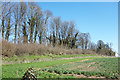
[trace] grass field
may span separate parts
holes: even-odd
[[[103,57],[96,55],[46,55],[44,56],[29,56],[17,57],[7,58],[3,58],[3,61],[6,62],[12,61],[12,64],[6,64],[2,65],[2,78],[22,78],[22,77],[28,68],[32,68],[36,70],[37,76],[37,78],[103,78],[118,79],[118,73],[119,75],[118,68],[118,58]],[[26,58],[26,60],[34,60],[38,58],[41,59],[49,59],[45,61],[39,61],[39,60],[35,62],[24,63],[17,63],[17,61],[21,61],[21,62],[25,59],[23,58]],[[19,60],[14,60],[17,59]]]
[[[50,68],[44,68],[43,71],[52,72],[54,72],[60,74],[65,74],[67,75],[70,74],[68,75],[72,74],[76,77],[80,78],[81,77],[87,78],[86,77],[98,78],[96,77],[101,78],[105,78],[118,79],[118,72],[119,74],[118,69],[118,59],[116,58],[99,58],[95,59],[87,60],[87,59],[83,61],[78,61],[65,64],[54,66]]]
[[[85,57],[90,56],[99,56],[97,55],[93,54],[95,55],[91,54],[82,54],[76,55],[78,54],[70,55],[56,55],[50,54],[48,55],[30,55],[18,56],[20,57],[16,56],[15,56],[8,58],[3,57],[2,59],[3,65],[5,64],[9,64],[22,63],[35,62],[43,61],[47,61],[59,59],[64,58],[77,57],[83,57],[87,56]]]

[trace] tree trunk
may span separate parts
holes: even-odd
[[[8,42],[9,38],[10,32],[10,26],[11,28],[10,23],[10,19],[9,17],[8,23],[6,35],[6,39]]]
[[[37,27],[38,27],[36,23],[35,34],[34,39],[34,43],[36,43],[36,39],[38,31],[37,32]]]
[[[2,36],[4,40],[4,27],[5,29],[4,22],[4,18],[3,16],[2,23]]]
[[[32,17],[30,23],[31,32],[30,33],[30,43],[33,43],[33,35],[34,29],[35,21],[34,17]]]
[[[26,27],[26,23],[24,21],[23,30],[23,43],[27,43],[27,36]]]
[[[39,44],[42,44],[42,32],[40,32],[39,39]]]
[[[53,30],[53,47],[55,47],[56,43],[55,32]]]
[[[16,45],[16,41],[17,33],[17,24],[15,24],[15,42],[14,42]]]

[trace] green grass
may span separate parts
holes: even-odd
[[[21,78],[24,74],[25,72],[29,67],[38,68],[46,67],[55,65],[67,63],[72,62],[74,62],[86,59],[95,59],[100,57],[91,57],[89,58],[79,58],[73,59],[63,60],[49,61],[45,61],[30,63],[25,63],[15,64],[3,65],[2,68],[2,77],[5,78]]]
[[[47,56],[42,55],[38,56],[39,55],[26,55],[22,56],[15,56],[8,58],[3,57],[2,60],[5,61],[14,61],[12,62],[18,61],[29,60],[33,60],[38,58],[41,59],[50,58],[52,57],[45,55]]]
[[[91,54],[70,54],[72,55],[68,54],[70,55],[53,55],[54,57],[59,58],[66,58],[75,57],[79,57],[92,56],[99,56],[96,54],[97,55],[93,54],[95,55]]]
[[[2,65],[2,78],[22,78],[22,77],[28,68],[32,67],[33,68],[42,68],[40,69],[42,70],[38,71],[39,75],[38,73],[38,78],[74,78],[77,76],[73,76],[63,75],[69,73],[74,75],[75,74],[83,74],[87,76],[91,76],[94,75],[99,76],[103,75],[109,78],[116,78],[117,80],[118,76],[118,58],[105,58],[104,56],[104,58],[97,55],[93,55],[87,54],[89,55],[85,54],[87,55],[82,54],[78,55],[77,54],[73,55],[54,55],[50,54],[48,55],[40,55],[42,56],[34,55],[27,55],[16,57],[18,56],[14,57],[16,56],[9,58],[3,58],[3,62],[6,61],[6,62],[13,61],[14,63],[15,64]],[[18,65],[17,61],[30,60],[34,60],[38,58],[42,60],[43,59],[52,59],[52,61],[42,61],[38,62],[24,63],[19,63]],[[96,57],[80,58],[71,59],[59,60],[53,60],[56,59],[66,58],[75,57],[85,57],[88,56],[98,56]],[[93,67],[94,68],[95,66],[99,68],[92,71],[87,71],[87,68],[89,64],[90,64],[90,69],[89,67],[88,70],[92,70],[91,67]],[[52,70],[48,72],[40,71],[45,69]],[[83,59],[89,59],[89,61],[80,62],[81,60],[85,60]],[[53,70],[56,70],[57,74],[53,73],[51,73],[55,71]],[[83,67],[77,67],[80,66],[83,65]],[[91,64],[89,63],[94,63],[93,62],[96,64]],[[45,67],[49,67],[50,68],[45,68]],[[71,63],[72,62],[74,63]],[[52,68],[53,67],[55,68]]]
[[[66,74],[70,74],[75,73],[73,74],[77,74],[81,75],[79,74],[84,74],[84,75],[89,77],[90,76],[99,76],[97,77],[103,76],[107,78],[114,79],[118,79],[118,75],[120,74],[118,71],[118,58],[97,58],[99,59],[88,60],[90,61],[79,62],[69,63],[62,65],[53,66],[53,69],[52,67],[50,68],[44,68],[40,70],[42,70],[50,72],[52,72],[61,73],[59,72]],[[90,64],[93,63],[95,64]]]
[[[96,56],[98,55],[86,54],[79,54],[65,55],[57,55],[50,54],[46,55],[29,55],[19,56],[15,56],[8,58],[2,57],[3,64],[5,62],[11,62],[15,63],[19,61],[19,62],[23,62],[24,60],[29,61],[35,60],[38,59],[53,59],[64,58],[77,57],[91,56]]]
[[[59,75],[55,73],[44,72],[42,71],[38,71],[38,74],[37,78],[78,78],[74,76],[63,75]]]

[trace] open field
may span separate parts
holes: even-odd
[[[18,57],[18,59],[19,60],[15,61],[16,57],[8,58],[3,58],[3,61],[7,63],[7,62],[12,61],[11,64],[6,64],[2,65],[2,77],[5,78],[22,78],[24,74],[28,68],[32,68],[37,71],[34,73],[37,73],[37,78],[112,78],[116,79],[120,78],[118,76],[118,58],[110,57],[104,57],[96,55],[48,55],[44,56],[28,56]],[[36,60],[37,58],[41,58],[35,62],[36,61],[32,62],[22,63],[17,63],[17,61],[22,60],[20,61],[24,60],[25,57],[28,60]]]

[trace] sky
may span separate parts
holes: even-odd
[[[105,44],[106,43],[112,43],[112,47],[114,51],[118,52],[118,3],[116,2],[38,2],[39,6],[41,7],[43,11],[46,10],[50,10],[53,14],[54,17],[60,16],[63,22],[64,21],[69,21],[71,20],[75,21],[76,25],[76,29],[80,31],[81,32],[86,33],[84,32],[89,32],[91,37],[91,41],[97,43],[98,40],[103,40]]]

